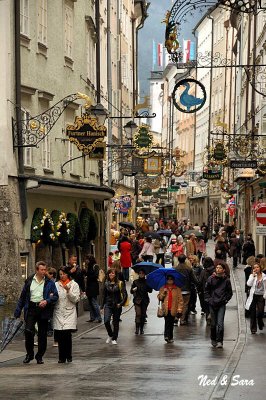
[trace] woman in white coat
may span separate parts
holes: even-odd
[[[80,291],[79,286],[74,280],[70,280],[67,267],[61,267],[58,272],[59,272],[59,281],[56,282],[56,287],[59,295],[59,299],[56,304],[53,317],[54,327],[58,339],[59,359],[58,363],[72,362],[72,330],[75,330],[77,325],[77,317],[76,304],[80,298]]]
[[[251,273],[247,282],[247,286],[250,287],[250,292],[245,306],[246,310],[250,310],[250,329],[252,334],[255,334],[257,331],[257,321],[258,323],[259,330],[263,330],[264,324],[263,320],[264,310],[266,295],[266,275],[262,272],[262,268],[259,264],[255,263],[253,267],[252,275]]]

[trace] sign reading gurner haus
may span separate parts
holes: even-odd
[[[69,141],[75,144],[79,150],[83,152],[84,154],[88,154],[94,151],[100,143],[102,143],[107,134],[107,128],[102,125],[98,125],[96,118],[86,113],[84,113],[81,117],[77,116],[76,117],[73,125],[68,125],[66,129],[66,133],[69,138]]]

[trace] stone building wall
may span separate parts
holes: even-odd
[[[7,302],[16,301],[20,292],[23,282],[21,275],[20,262],[20,251],[22,251],[24,246],[23,229],[20,214],[20,210],[19,195],[17,182],[14,178],[9,178],[8,186],[0,186],[0,268],[0,280],[1,284],[0,289],[0,294],[5,296]]]

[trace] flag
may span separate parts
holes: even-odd
[[[159,67],[163,67],[163,45],[162,43],[158,43],[157,47],[158,57],[158,65]]]
[[[196,49],[195,42],[192,42],[191,40],[190,45],[190,51],[189,60],[192,61],[196,60]]]
[[[155,67],[157,63],[157,54],[156,43],[153,39],[153,70],[155,70]]]
[[[189,61],[190,57],[190,47],[191,41],[189,40],[183,40],[183,63],[187,63]]]

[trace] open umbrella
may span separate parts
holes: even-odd
[[[146,275],[160,268],[161,268],[161,264],[157,264],[152,262],[148,262],[142,261],[144,262],[140,262],[134,265],[132,268],[137,274],[141,268],[142,269],[144,270]]]
[[[159,230],[156,232],[160,235],[165,236],[169,236],[169,238],[172,234],[172,231],[167,229],[165,230]]]
[[[147,284],[152,288],[158,291],[162,287],[166,284],[167,279],[166,279],[168,275],[172,275],[174,278],[174,282],[176,286],[181,287],[184,285],[184,277],[181,273],[176,270],[172,268],[159,268],[147,275]]]
[[[202,232],[200,232],[196,230],[189,230],[185,232],[181,235],[184,236],[190,236],[188,235],[193,234],[198,238],[203,238],[203,236]]]
[[[121,221],[123,222],[119,222],[119,225],[123,227],[131,230],[135,230],[135,228],[133,224],[129,222],[125,222]]]
[[[151,231],[147,232],[144,234],[144,237],[151,237],[153,239],[160,239],[160,236],[157,232]]]
[[[15,318],[5,317],[2,323],[2,340],[0,350],[1,353],[17,334],[22,332],[22,327],[25,323],[21,320]]]

